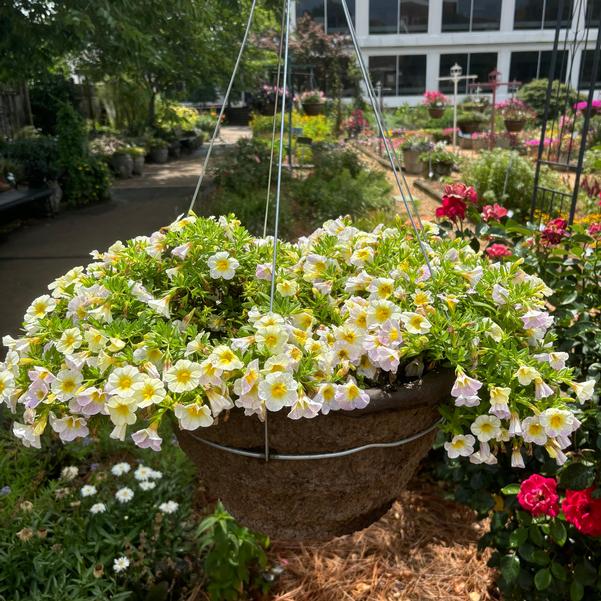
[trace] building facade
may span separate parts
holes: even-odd
[[[447,77],[453,63],[461,64],[464,74],[478,75],[476,82],[486,82],[491,71],[496,68],[501,74],[502,81],[514,80],[526,83],[534,79],[548,77],[559,0],[346,0],[354,21],[359,43],[374,83],[381,82],[387,106],[395,106],[405,102],[418,103],[426,90],[450,91],[449,83],[439,82],[439,77]],[[601,0],[564,0],[560,49],[565,40],[580,40],[579,44],[568,44],[566,52],[558,57],[564,81],[568,75],[573,87],[588,88],[592,75],[593,51],[601,20]],[[323,24],[329,33],[347,31],[341,0],[296,0],[296,17],[307,13]],[[601,74],[597,73],[595,79],[597,89],[601,90]],[[585,41],[583,32],[588,22],[592,27]],[[499,99],[507,95],[507,88],[500,88]],[[469,92],[465,83],[460,93]]]

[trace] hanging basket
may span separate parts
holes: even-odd
[[[302,540],[324,540],[363,529],[381,517],[391,506],[415,471],[421,459],[431,447],[439,417],[438,405],[448,399],[454,376],[450,371],[431,372],[391,393],[378,390],[369,391],[372,400],[364,410],[333,412],[310,419],[290,420],[284,411],[268,413],[270,460],[243,456],[210,445],[200,439],[219,445],[262,454],[264,447],[264,424],[254,417],[246,417],[241,410],[234,410],[216,426],[191,432],[176,430],[181,447],[195,463],[210,496],[221,499],[227,509],[244,525],[279,539]],[[397,446],[369,448],[345,456],[294,460],[277,459],[277,455],[331,454],[375,443],[388,443],[409,440]]]
[[[307,116],[317,116],[325,113],[325,102],[303,102],[302,105],[303,110]]]
[[[431,118],[436,119],[441,118],[444,114],[444,107],[431,107],[427,109]]]
[[[521,132],[524,128],[526,124],[526,120],[517,120],[505,119],[504,124],[507,131],[514,133]]]

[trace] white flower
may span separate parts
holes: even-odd
[[[6,370],[7,371],[0,371],[0,402],[5,399],[9,399],[15,389],[15,382],[14,375],[10,371]]]
[[[33,301],[27,311],[25,317],[25,321],[27,322],[41,319],[55,308],[57,303],[55,299],[48,295],[42,295]]]
[[[479,390],[482,386],[482,383],[476,379],[470,377],[462,371],[457,374],[455,382],[451,390],[451,395],[455,397],[468,397],[477,396]]]
[[[265,350],[271,354],[278,354],[281,352],[288,341],[289,335],[284,327],[277,325],[271,325],[257,331],[255,338],[256,344],[260,350]]]
[[[313,400],[321,405],[321,412],[324,414],[328,414],[330,410],[338,410],[339,407],[335,400],[336,390],[335,385],[329,382],[321,384]]]
[[[58,342],[55,343],[55,348],[60,352],[66,355],[72,354],[82,345],[82,336],[79,328],[69,328],[64,331]]]
[[[233,351],[227,345],[220,345],[214,349],[209,358],[209,360],[215,368],[224,371],[231,371],[244,368],[244,365]]]
[[[489,412],[501,419],[510,419],[510,413],[508,405],[509,397],[511,392],[511,388],[494,386],[490,388],[490,407]]]
[[[222,251],[215,254],[208,259],[208,263],[211,278],[216,279],[221,279],[230,280],[234,277],[236,269],[239,267],[239,262],[235,259],[230,257],[229,253],[225,251]]]
[[[521,424],[523,441],[533,443],[543,446],[547,441],[547,435],[543,426],[538,416],[531,416],[524,419]]]
[[[90,508],[90,513],[95,514],[102,513],[106,512],[106,505],[103,503],[95,503],[97,504],[93,504]]]
[[[279,294],[284,297],[288,297],[295,296],[298,292],[298,283],[293,280],[283,280],[278,283],[276,287]]]
[[[134,491],[127,487],[123,487],[115,492],[115,498],[121,503],[126,503],[130,501],[134,496]]]
[[[359,248],[354,251],[349,261],[353,265],[359,267],[363,267],[367,263],[372,261],[374,257],[374,250],[368,246],[364,246],[366,247]]]
[[[408,333],[413,334],[425,334],[429,332],[431,328],[431,324],[423,315],[412,312],[405,312],[400,314],[400,319],[403,323]]]
[[[159,505],[159,509],[162,513],[167,514],[171,514],[175,512],[176,512],[179,507],[179,505],[177,502],[170,500]]]
[[[470,456],[474,451],[475,438],[471,435],[455,435],[451,441],[444,442],[444,447],[448,454],[449,458],[466,457]]]
[[[277,371],[267,374],[264,380],[259,383],[259,396],[265,403],[268,410],[273,411],[277,411],[283,407],[287,406],[291,406],[297,401],[298,395],[298,384],[289,373]]]
[[[126,570],[129,566],[130,562],[128,558],[124,556],[117,558],[114,561],[113,565],[113,569],[115,573],[119,573]]]
[[[509,294],[508,290],[498,284],[494,284],[492,292],[492,298],[498,305],[502,305],[506,304]]]
[[[346,384],[337,386],[336,389],[335,402],[340,409],[350,410],[353,409],[361,409],[369,404],[370,398],[367,392],[359,388],[354,380],[350,379]]]
[[[52,428],[59,436],[63,442],[70,442],[78,438],[82,438],[88,436],[89,432],[85,418],[68,415],[62,418],[58,419],[51,414],[50,419],[50,423]]]
[[[202,372],[200,364],[188,360],[182,359],[176,362],[165,374],[164,379],[167,384],[168,389],[173,392],[180,393],[193,390],[199,386],[202,376]]]
[[[399,308],[393,302],[386,300],[378,300],[370,302],[367,312],[367,323],[369,326],[376,325],[381,325],[392,318],[398,318],[400,313]]]
[[[153,479],[158,480],[162,479],[163,475],[162,472],[155,470],[152,469],[150,474],[150,478]]]
[[[535,377],[533,381],[535,386],[535,397],[538,401],[543,398],[546,398],[554,394],[554,390],[539,377]]]
[[[121,476],[127,473],[131,470],[131,468],[130,464],[125,462],[120,462],[122,463],[115,464],[111,469],[111,473],[116,476]]]
[[[139,465],[137,469],[136,469],[134,473],[134,477],[139,481],[144,481],[149,479],[152,472],[152,469],[143,465]]]
[[[131,397],[136,393],[135,385],[143,379],[143,376],[136,367],[129,365],[122,367],[116,368],[110,375],[107,382],[106,390],[109,394],[123,398]]]
[[[570,385],[574,391],[576,395],[578,400],[582,403],[586,401],[591,399],[594,393],[594,388],[596,383],[595,380],[590,380],[580,383],[575,382]]]
[[[395,283],[393,279],[387,278],[376,278],[371,281],[368,290],[372,299],[386,299],[391,296],[394,292],[395,288]]]
[[[525,463],[521,451],[519,447],[514,447],[512,451],[511,460],[511,468],[525,468]]]
[[[32,426],[20,423],[15,421],[13,424],[13,434],[19,439],[20,439],[24,446],[27,447],[41,448],[40,435],[35,433],[34,429]]]
[[[92,485],[85,485],[80,489],[80,493],[82,497],[87,497],[95,495],[97,491],[96,487]]]
[[[521,365],[514,375],[523,386],[527,386],[532,383],[535,378],[540,377],[539,373],[536,369],[525,365]]]
[[[212,425],[214,421],[209,408],[207,405],[194,404],[187,405],[177,404],[174,408],[174,413],[178,420],[180,429],[185,430],[194,430],[200,427],[207,427]]]
[[[67,481],[70,481],[77,477],[79,469],[75,466],[67,466],[62,469],[61,474],[61,478]]]
[[[144,408],[154,404],[160,403],[166,396],[166,392],[163,384],[160,379],[145,376],[141,381],[134,383],[134,397],[139,408]]]
[[[74,397],[81,385],[83,380],[83,377],[81,373],[77,371],[69,369],[62,369],[57,375],[51,386],[52,391],[60,401],[67,401]]]
[[[470,427],[471,432],[477,437],[480,442],[487,442],[493,439],[496,439],[500,432],[501,428],[501,422],[495,415],[480,415],[475,420]]]
[[[567,436],[574,431],[574,416],[570,411],[553,408],[548,408],[539,416],[539,420],[545,431],[548,436],[553,438]]]
[[[153,489],[156,487],[156,483],[151,481],[145,480],[146,481],[142,481],[139,483],[139,487],[144,491],[148,491]]]
[[[137,408],[136,402],[134,398],[124,398],[114,397],[107,402],[106,407],[109,413],[110,419],[115,427],[110,437],[124,440],[127,425],[131,425],[135,423],[137,418],[135,413]]]

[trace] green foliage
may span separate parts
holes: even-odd
[[[204,553],[204,569],[206,574],[210,574],[211,578],[207,585],[206,589],[212,601],[234,601],[240,598],[240,592],[244,590],[251,594],[265,594],[269,588],[269,584],[264,575],[267,565],[266,550],[269,544],[268,538],[253,533],[237,524],[219,502],[215,512],[201,523],[198,529],[200,546]]]
[[[427,107],[423,105],[412,105],[404,103],[393,111],[387,111],[385,117],[387,126],[394,129],[400,128],[405,129],[443,128],[452,127],[452,111],[446,110],[441,118],[435,119],[430,117]]]
[[[157,117],[157,127],[164,130],[172,131],[177,135],[181,135],[185,132],[194,131],[198,123],[199,115],[195,109],[179,104],[162,101],[158,104]]]
[[[17,162],[21,164],[23,169],[23,176],[28,182],[31,187],[42,186],[46,181],[56,180],[58,175],[58,152],[56,139],[46,136],[38,136],[29,138],[22,138],[0,144],[0,155]]]
[[[531,107],[536,113],[539,120],[543,118],[544,114],[548,83],[548,79],[538,79],[530,82],[521,87],[517,93],[517,97]],[[549,106],[549,118],[554,118],[563,112],[566,108],[571,109],[573,104],[580,100],[580,94],[570,86],[555,80],[552,84],[551,100]]]
[[[479,196],[490,202],[498,202],[509,208],[515,209],[525,212],[529,210],[534,186],[534,167],[528,159],[513,151],[496,149],[492,151],[481,152],[475,160],[468,160],[463,166],[462,171],[465,175],[465,182],[475,188]],[[550,189],[564,190],[565,186],[558,175],[549,169],[541,169],[540,184]]]
[[[302,130],[302,136],[311,138],[315,142],[333,142],[336,138],[334,131],[335,124],[332,118],[325,115],[309,116],[303,114],[296,110],[293,110],[292,121],[292,127]],[[271,137],[273,129],[273,116],[265,116],[254,113],[250,125],[253,133],[253,137]],[[276,135],[279,140],[279,116],[276,125]],[[286,120],[286,128],[288,125],[288,120]]]

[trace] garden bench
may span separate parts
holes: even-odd
[[[11,190],[6,192],[0,193],[0,211],[11,209],[24,204],[41,201],[49,213],[53,213],[50,201],[55,191],[47,186],[42,188],[38,188],[19,190]]]

